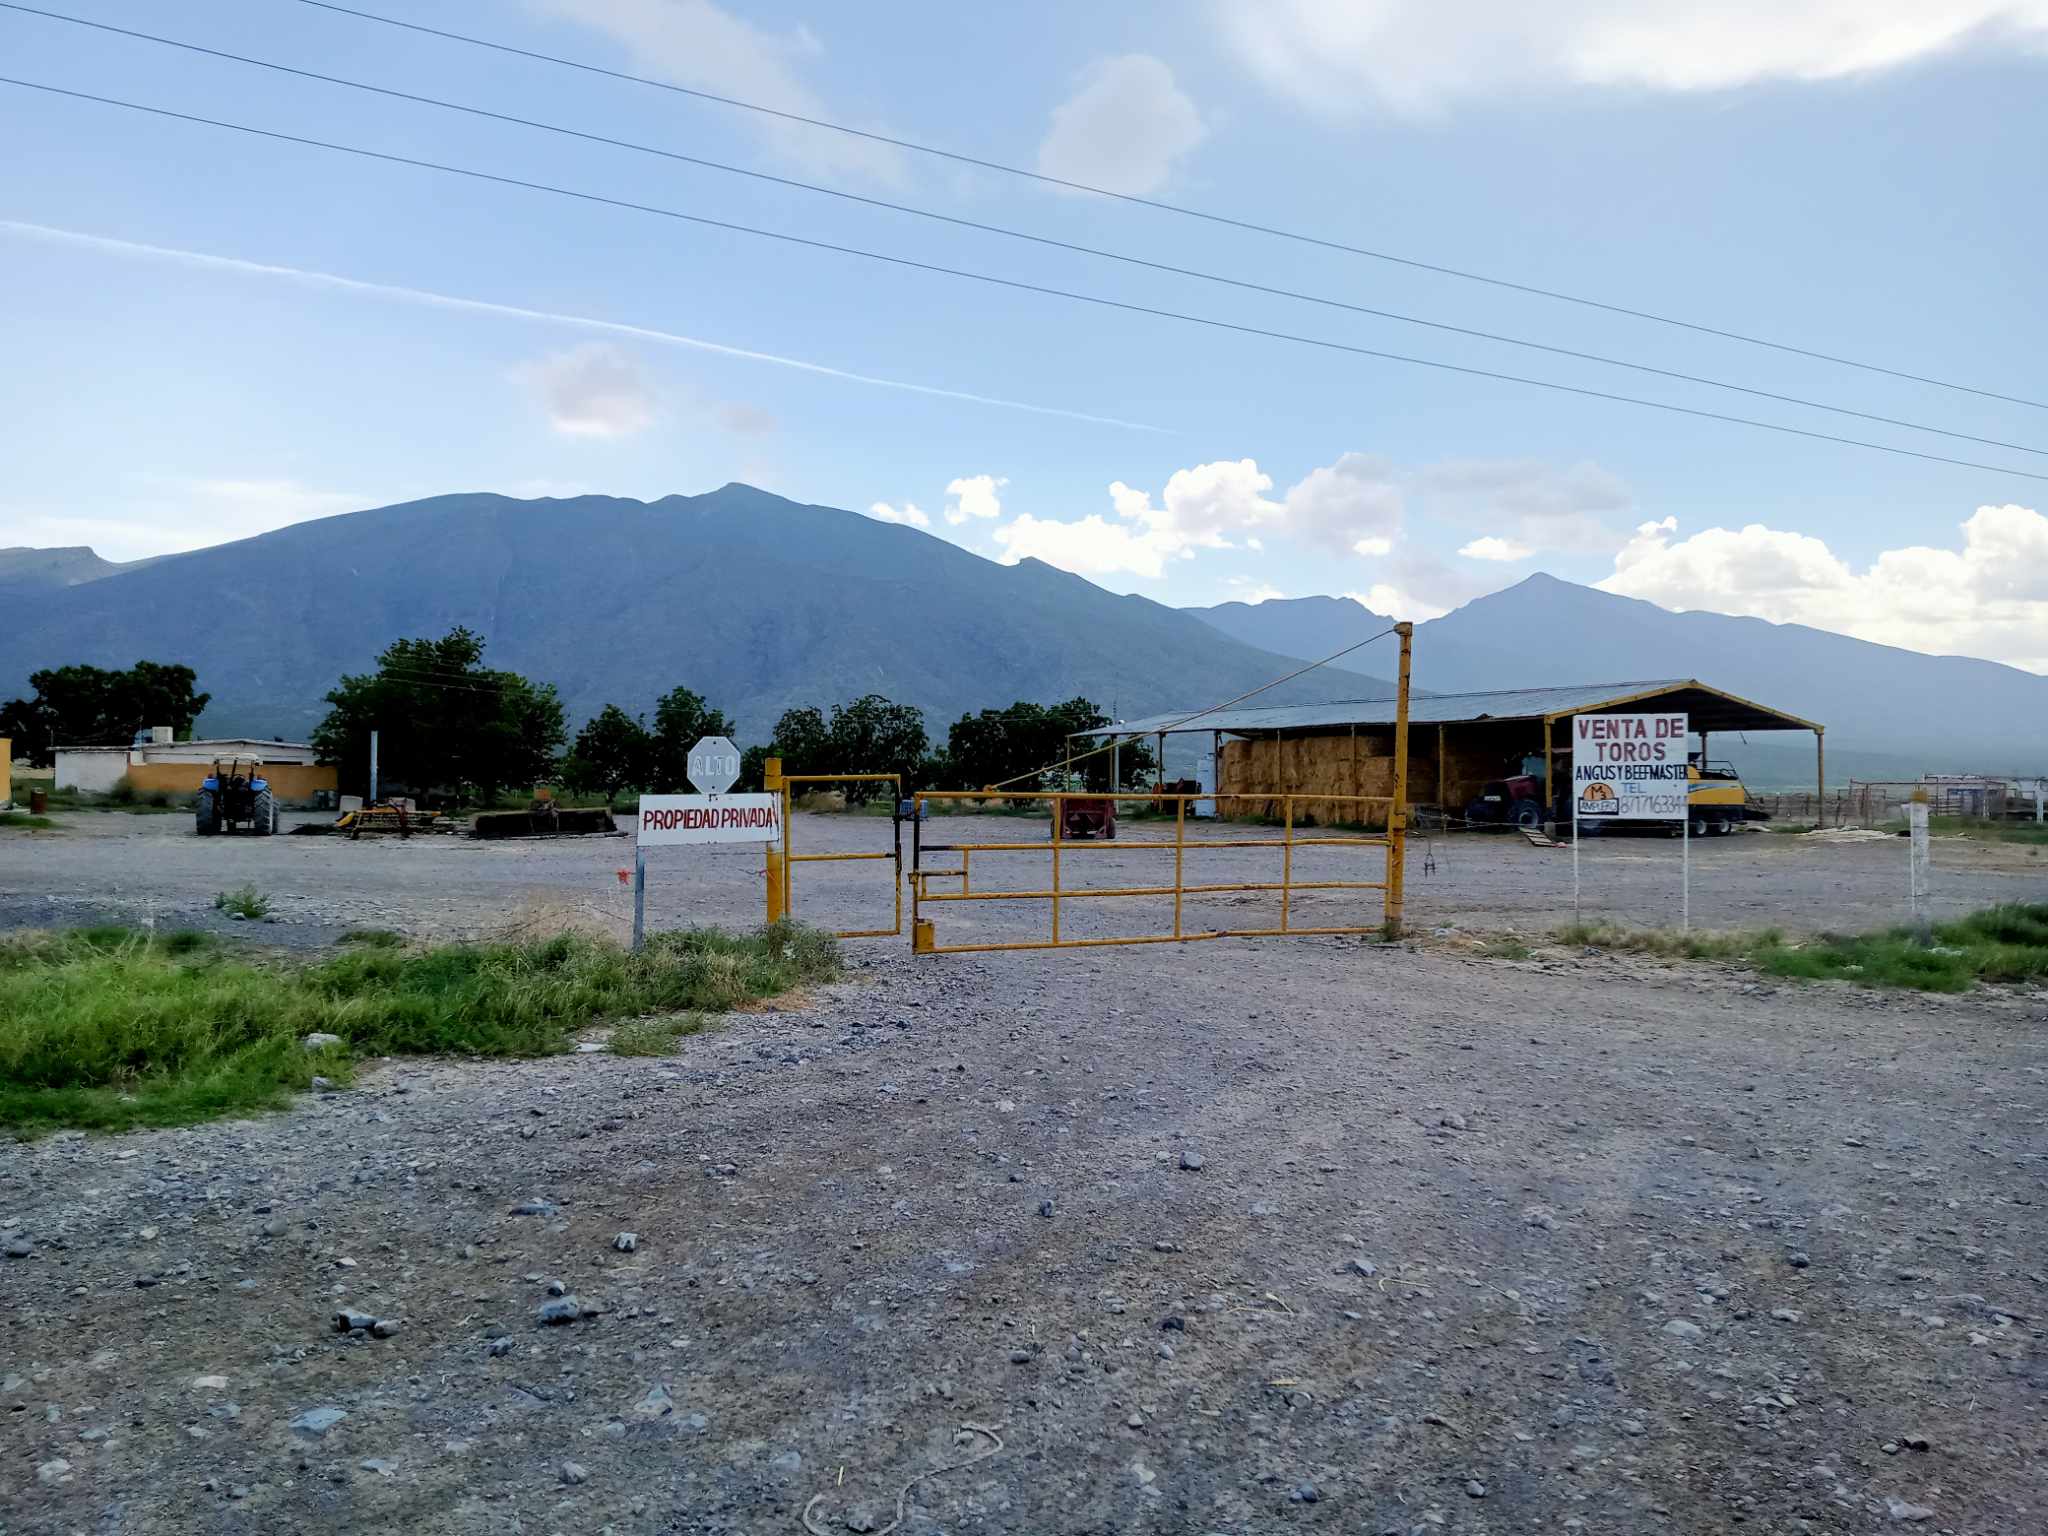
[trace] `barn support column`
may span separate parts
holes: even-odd
[[[1815,818],[1815,827],[1819,828],[1825,825],[1825,781],[1824,728],[1816,726],[1814,730],[1816,742],[1816,782],[1817,792]]]
[[[1448,819],[1446,765],[1446,726],[1440,723],[1438,729],[1438,790],[1437,801],[1439,813],[1445,818],[1444,827],[1448,828]]]

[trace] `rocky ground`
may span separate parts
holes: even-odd
[[[904,1531],[1494,1533],[1942,1531],[1997,1536],[2048,1529],[2048,1371],[2040,1353],[2048,1293],[2048,993],[2019,991],[1936,999],[1774,984],[1720,970],[1546,949],[1527,962],[1491,960],[1429,931],[1408,946],[1321,939],[914,959],[899,942],[859,946],[846,982],[724,1023],[665,1060],[577,1054],[531,1063],[386,1062],[282,1115],[184,1130],[0,1145],[0,1530],[11,1532],[723,1532],[884,1531],[904,1500]],[[422,924],[463,927],[521,884],[458,876]],[[357,919],[293,891],[301,940]],[[39,901],[36,879],[1,863],[15,911]],[[205,869],[149,895],[170,921]]]

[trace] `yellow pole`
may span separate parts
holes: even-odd
[[[1389,846],[1386,886],[1386,929],[1388,938],[1399,938],[1403,923],[1410,689],[1413,623],[1404,621],[1396,625],[1400,649],[1397,696],[1397,716],[1395,729],[1393,802],[1389,808]]]
[[[1292,861],[1294,830],[1293,823],[1293,794],[1283,794],[1283,821],[1284,825],[1283,860],[1283,871],[1280,930],[1285,934],[1289,925],[1290,904],[1292,881]]]
[[[1065,795],[1061,793],[1052,796],[1052,834],[1051,927],[1051,942],[1057,946],[1060,938],[1061,849],[1063,841],[1063,811]]]
[[[1182,895],[1185,834],[1186,798],[1179,798],[1177,802],[1174,890],[1174,938],[1179,939],[1182,933]]]
[[[767,846],[765,872],[765,920],[770,926],[781,920],[786,913],[786,862],[788,827],[787,807],[785,803],[782,820],[784,845],[780,851],[772,842]],[[763,783],[765,792],[778,793],[783,791],[781,758],[770,757],[764,760]]]

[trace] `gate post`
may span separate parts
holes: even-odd
[[[785,916],[784,887],[785,868],[783,853],[771,842],[766,845],[765,861],[765,922],[772,926]],[[783,797],[782,816],[785,844],[787,837],[787,806],[781,758],[772,756],[765,759],[763,771],[763,791]]]
[[[1411,655],[1413,622],[1404,621],[1395,625],[1400,647],[1395,731],[1393,800],[1389,810],[1389,853],[1387,874],[1385,923],[1387,938],[1400,938],[1403,924]]]

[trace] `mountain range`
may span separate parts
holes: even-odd
[[[1460,692],[1640,678],[1690,678],[1827,726],[1828,755],[1841,776],[1916,777],[1923,771],[2041,772],[2048,769],[2048,677],[1976,658],[1929,655],[1804,626],[1702,611],[1677,612],[1538,573],[1416,627],[1412,680],[1432,692]],[[1384,628],[1389,621],[1349,598],[1310,597],[1186,610],[1245,642],[1290,655],[1320,658]],[[1747,760],[1774,766],[1788,752],[1800,766],[1791,783],[1811,778],[1810,742],[1756,737],[1744,746]]]
[[[1051,703],[1081,695],[1131,714],[1248,691],[1297,666],[1168,606],[1111,593],[1034,559],[1005,567],[918,531],[732,484],[700,497],[525,499],[465,493],[335,516],[78,580],[90,567],[75,559],[12,562],[22,574],[0,589],[0,700],[25,691],[29,671],[70,662],[125,667],[140,659],[191,664],[212,700],[197,727],[202,734],[303,739],[325,712],[323,697],[342,674],[367,671],[387,643],[465,625],[487,638],[486,663],[557,685],[573,728],[607,702],[646,712],[666,689],[684,683],[733,716],[743,739],[763,739],[786,707],[841,703],[871,692],[921,707],[935,738],[961,713],[1028,699]],[[1327,671],[1265,694],[1279,702],[1387,693],[1386,677]]]
[[[1181,609],[1111,592],[1034,559],[1002,566],[921,531],[732,484],[710,493],[644,502],[600,496],[524,501],[486,493],[450,495],[311,521],[212,548],[118,565],[86,549],[0,550],[0,700],[25,691],[29,671],[72,661],[122,667],[141,659],[191,664],[212,698],[201,733],[303,739],[324,712],[323,696],[342,673],[367,671],[388,642],[466,625],[487,637],[487,662],[557,684],[573,727],[608,701],[642,712],[667,688],[686,683],[733,716],[744,739],[762,739],[782,709],[878,693],[922,708],[935,738],[960,714],[1025,698],[1049,703],[1082,694],[1125,717],[1214,705],[1385,629],[1392,621],[1347,598],[1315,597]],[[1656,677],[1690,677],[1827,725],[1830,776],[1911,777],[1928,770],[2048,771],[2048,677],[1977,659],[1925,655],[1810,628],[1705,612],[1679,613],[1539,574],[1416,627],[1413,680],[1419,691],[1458,692]],[[1390,697],[1394,646],[1387,640],[1260,695],[1261,704]],[[1811,778],[1809,742],[1740,744],[1745,772],[1798,784]]]

